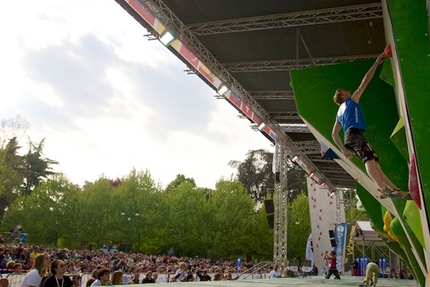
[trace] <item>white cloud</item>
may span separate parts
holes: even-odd
[[[229,178],[234,171],[228,165],[229,160],[243,160],[249,149],[272,149],[270,142],[259,133],[251,131],[249,121],[238,119],[236,110],[225,101],[215,100],[213,91],[195,75],[187,75],[183,72],[185,65],[157,41],[149,41],[142,36],[148,32],[114,1],[63,1],[53,0],[37,1],[25,0],[20,2],[4,1],[0,4],[0,22],[4,44],[0,56],[0,72],[3,76],[0,111],[3,118],[12,118],[19,114],[30,122],[29,136],[35,143],[45,138],[45,157],[61,162],[55,169],[64,173],[76,184],[95,180],[103,174],[111,178],[126,176],[134,168],[141,170],[148,169],[156,181],[161,181],[164,187],[179,174],[194,178],[198,186],[213,188],[217,180],[222,176]]]

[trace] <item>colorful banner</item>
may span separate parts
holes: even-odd
[[[355,225],[351,224],[348,229],[347,236],[347,242],[345,248],[345,259],[344,266],[345,270],[344,271],[346,272],[351,270],[351,266],[353,262],[354,258],[354,248],[355,242],[353,238],[355,233]]]
[[[341,223],[336,225],[335,230],[335,234],[336,248],[335,248],[337,260],[337,268],[340,272],[341,271],[343,266],[344,248],[345,237],[346,229],[346,223]]]

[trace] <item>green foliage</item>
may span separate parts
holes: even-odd
[[[30,141],[29,145],[29,149],[27,153],[23,157],[26,167],[25,171],[24,186],[24,194],[28,195],[32,192],[33,188],[39,186],[43,179],[47,179],[51,175],[55,174],[51,169],[51,165],[59,163],[48,158],[42,158],[43,153],[44,139],[42,139],[40,143],[37,145]]]
[[[173,189],[177,188],[184,182],[190,182],[192,186],[192,187],[196,187],[196,186],[195,182],[193,178],[185,178],[185,176],[181,174],[178,174],[174,180],[168,184],[166,188],[166,192],[168,192]]]
[[[306,245],[308,237],[311,232],[310,214],[309,207],[309,200],[307,196],[303,192],[296,197],[296,199],[289,205],[288,224],[288,240],[289,258],[294,259],[303,259],[305,255]]]
[[[169,254],[179,256],[200,256],[216,258],[235,258],[239,256],[264,260],[271,260],[273,250],[273,231],[268,228],[264,209],[255,211],[253,202],[243,185],[235,181],[218,181],[215,190],[194,187],[193,181],[185,180],[178,187],[165,191],[157,186],[148,171],[142,172],[132,170],[129,175],[118,181],[101,178],[92,184],[86,184],[85,189],[78,188],[62,176],[58,175],[37,187],[30,195],[18,198],[7,211],[3,223],[9,229],[19,224],[23,226],[23,232],[28,233],[28,243],[73,248],[100,248],[106,245],[117,246],[121,249],[152,254]]]
[[[246,159],[243,162],[234,160],[229,162],[230,166],[237,169],[237,180],[243,184],[248,191],[249,194],[253,199],[257,206],[266,196],[274,191],[274,176],[272,168],[273,162],[273,153],[261,149],[259,150],[254,150],[248,151]],[[289,191],[289,197],[291,201],[303,190],[307,189],[305,173],[302,169],[290,161],[287,161],[287,187]]]
[[[272,171],[273,153],[261,149],[259,150],[254,150],[248,151],[246,159],[242,162],[233,160],[229,162],[230,166],[237,169],[237,180],[242,183],[256,203],[261,202],[267,193],[268,190],[273,190],[274,186],[274,176]]]

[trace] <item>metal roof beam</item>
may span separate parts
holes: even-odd
[[[273,118],[277,120],[288,120],[295,119],[293,120],[300,119],[301,121],[301,118],[297,112],[269,112],[269,115]]]
[[[188,24],[187,27],[191,32],[198,36],[249,31],[270,29],[279,28],[285,28],[296,27],[320,24],[344,22],[349,21],[373,19],[382,18],[383,14],[382,10],[381,3],[372,3],[368,4],[358,5],[317,10],[295,12],[255,17],[250,17],[230,20],[226,20],[202,23]]]
[[[255,99],[260,100],[294,100],[294,94],[292,90],[267,90],[263,91],[248,91],[251,96]]]
[[[214,73],[222,80],[231,85],[231,89],[239,96],[246,100],[249,106],[261,117],[263,121],[274,130],[277,136],[277,142],[278,142],[286,146],[294,153],[300,155],[302,162],[314,171],[326,185],[329,190],[336,190],[336,188],[325,175],[321,173],[317,167],[297,148],[292,140],[283,130],[275,119],[262,108],[259,104],[237,80],[233,76],[216,58],[196,37],[194,33],[189,30],[162,0],[156,0],[146,1],[140,0],[145,3],[146,3],[155,14],[160,13],[165,23],[180,32],[180,37],[186,40],[187,45],[200,60]]]
[[[378,54],[369,54],[365,55],[345,56],[313,58],[286,59],[265,61],[237,62],[223,63],[225,68],[232,73],[242,72],[264,72],[287,71],[303,69],[312,67],[329,65],[334,64],[350,62],[354,62],[354,61],[378,57]]]
[[[280,124],[281,128],[287,133],[311,133],[308,127],[304,124]]]

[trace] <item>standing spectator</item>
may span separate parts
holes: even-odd
[[[337,269],[336,258],[336,253],[335,251],[331,251],[330,254],[326,250],[324,257],[325,260],[330,260],[329,270],[328,273],[325,278],[329,280],[332,274],[335,276],[335,279],[341,279],[339,273]]]
[[[42,278],[48,275],[48,271],[51,261],[50,263],[50,258],[48,254],[46,253],[42,253],[37,256],[31,271],[27,273],[23,280],[21,284],[21,287],[39,287],[40,284],[42,280]]]
[[[358,276],[359,272],[359,268],[358,264],[356,260],[354,260],[351,265],[351,266],[353,270],[353,276]]]
[[[44,287],[73,287],[73,283],[69,276],[63,276],[66,272],[66,266],[65,264],[62,260],[54,259],[51,264],[51,268],[52,276],[48,277],[45,282]]]

